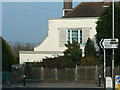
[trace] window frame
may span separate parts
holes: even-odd
[[[71,44],[72,43],[74,38],[78,40],[77,41],[81,46],[82,44],[82,36],[83,38],[82,34],[83,36],[82,32],[83,33],[82,29],[67,29],[67,42],[68,40]],[[77,31],[77,35],[76,35],[75,31]],[[77,36],[77,38],[75,37]]]

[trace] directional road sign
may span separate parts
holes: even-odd
[[[100,43],[99,43],[101,47],[101,48],[108,49],[113,49],[118,48],[118,39],[101,39]]]

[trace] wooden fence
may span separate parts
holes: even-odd
[[[103,78],[103,66],[76,66],[76,68],[70,68],[60,69],[54,68],[52,69],[40,67],[32,68],[29,67],[25,69],[24,73],[26,76],[26,80],[29,81],[43,81],[52,82],[54,81],[59,82],[63,82],[68,81],[66,82],[86,81],[97,81],[99,79],[99,75],[101,75],[102,76],[102,80]],[[12,73],[12,77],[20,78],[18,79],[20,80],[16,79],[12,79],[13,82],[18,82],[22,81],[23,71],[18,69],[19,70],[14,70],[13,68]],[[120,75],[120,67],[115,67],[115,74],[116,74]],[[109,76],[111,75],[110,70],[112,68],[108,67],[107,66],[106,75]]]

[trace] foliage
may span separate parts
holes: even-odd
[[[97,38],[96,36],[97,39],[98,46],[100,41],[100,40],[104,38],[112,38],[112,5],[106,9],[101,15],[97,22],[97,28],[96,26],[97,34]],[[120,65],[120,60],[119,62],[120,58],[120,29],[119,31],[120,27],[120,9],[119,4],[118,6],[115,2],[115,13],[114,11],[115,15],[115,19],[114,17],[115,23],[114,21],[115,25],[115,29],[114,27],[115,31],[115,38],[118,38],[119,40],[119,47],[116,51],[115,49],[115,63],[118,64],[119,63]],[[107,50],[108,58],[107,56],[108,60],[109,60],[112,58],[110,57],[112,53],[110,52],[113,50]],[[107,61],[109,62],[111,61]]]
[[[75,63],[76,63],[81,59],[82,55],[82,50],[80,49],[80,45],[75,41],[71,42],[73,43],[67,42],[69,43],[64,45],[68,48],[63,52],[65,57],[69,59]]]
[[[2,71],[11,71],[12,65],[16,63],[14,59],[12,51],[10,45],[1,37],[0,37],[2,40]]]
[[[43,63],[43,67],[54,68],[62,69],[63,68],[74,68],[75,66],[75,64],[67,58],[64,57],[64,56],[61,56],[53,58],[49,58],[43,59],[42,65]]]
[[[76,63],[80,60],[82,56],[82,52],[78,43],[74,41],[73,41],[72,45],[69,41],[67,45],[66,43],[65,45],[67,48],[64,52],[64,56],[55,57],[53,58],[49,58],[43,59],[43,62],[41,63],[43,67],[54,68],[62,69],[63,68],[75,68]]]
[[[42,67],[43,66],[42,62],[25,62],[25,65],[28,67]]]
[[[100,65],[100,61],[98,57],[96,56],[89,56],[82,58],[82,59],[79,65],[86,66],[93,66]]]
[[[94,46],[94,42],[91,40],[89,39],[91,38],[88,38],[85,48],[85,56],[96,56],[96,50]]]
[[[80,63],[80,65],[87,66],[87,65],[92,66],[99,65],[99,59],[96,55],[96,50],[94,46],[94,42],[91,40],[89,39],[91,38],[88,38],[85,48],[85,57],[83,58],[82,59]]]

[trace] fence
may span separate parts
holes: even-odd
[[[11,77],[12,83],[23,83],[23,81],[24,69],[22,65],[14,65],[12,66],[12,70]]]
[[[11,72],[3,71],[2,74],[2,83],[10,83],[11,81]]]
[[[26,80],[29,81],[41,81],[54,82],[52,81],[61,82],[65,82],[65,81],[69,82],[84,81],[97,81],[99,77],[99,75],[101,75],[103,79],[103,66],[98,66],[100,67],[96,66],[77,66],[76,68],[72,68],[60,69],[54,68],[52,69],[40,67],[33,68],[27,67],[25,70]],[[115,74],[120,74],[120,67],[115,67]],[[107,67],[106,74],[108,76],[112,75],[111,74],[110,71],[110,67]],[[23,79],[19,77],[23,75],[22,74],[18,74],[18,77],[16,77],[20,79],[18,80]],[[23,72],[21,71],[20,71],[21,73]]]

